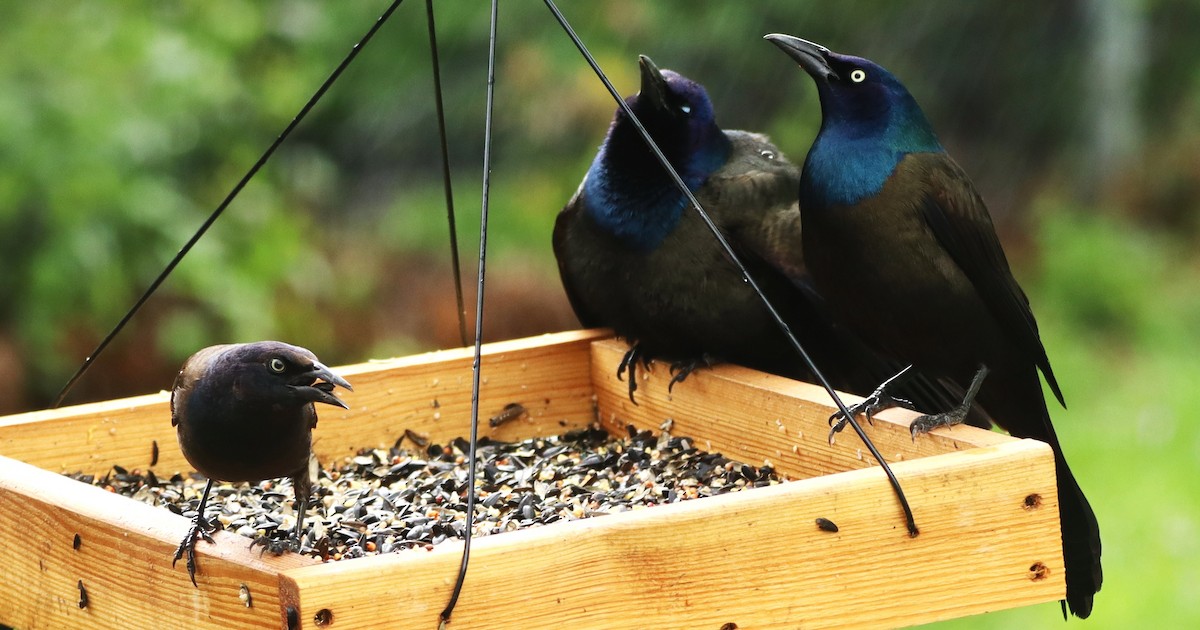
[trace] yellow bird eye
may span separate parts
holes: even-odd
[[[850,79],[855,83],[859,83],[863,82],[866,78],[866,72],[861,69],[854,69],[850,74]]]
[[[286,368],[285,361],[277,357],[273,358],[269,362],[269,367],[273,372],[280,373],[284,372]]]

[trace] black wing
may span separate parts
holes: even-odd
[[[1015,341],[1033,358],[1059,402],[1065,407],[1065,401],[1050,366],[1028,299],[1013,277],[985,204],[963,170],[947,155],[930,153],[909,156],[904,167],[922,169],[929,182],[919,209],[938,240],[967,276],[997,320],[1010,331]]]
[[[588,310],[573,284],[572,275],[567,269],[569,252],[568,238],[573,222],[581,220],[584,212],[583,189],[582,183],[579,189],[557,216],[552,236],[552,244],[559,270],[561,281],[569,302],[573,310],[583,327],[592,328],[604,326],[595,315]]]

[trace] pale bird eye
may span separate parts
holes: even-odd
[[[684,114],[689,114],[692,110],[691,106],[689,105],[684,105],[680,107],[680,109]]]
[[[277,373],[281,373],[285,370],[286,366],[283,360],[279,358],[272,358],[269,363],[269,366],[271,370]]]
[[[776,158],[776,154],[769,150],[760,150],[760,156],[768,160],[773,160]]]
[[[866,77],[865,71],[861,69],[855,69],[850,73],[850,77],[852,81],[856,83],[860,83],[864,81]]]

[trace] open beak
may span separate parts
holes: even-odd
[[[668,109],[667,103],[668,85],[660,70],[650,58],[644,55],[639,55],[639,65],[641,77],[640,99],[647,99],[655,108],[664,110]]]
[[[828,61],[830,50],[824,46],[799,38],[784,34],[773,33],[763,37],[774,44],[795,61],[803,69],[816,80],[823,81],[836,80],[840,77],[831,67]]]
[[[349,382],[335,374],[322,364],[314,361],[311,371],[305,374],[318,381],[310,385],[296,386],[297,391],[301,392],[302,396],[313,402],[319,402],[340,407],[344,409],[349,409],[348,405],[332,393],[337,385],[350,391],[354,391]]]

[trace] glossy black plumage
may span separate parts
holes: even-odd
[[[1100,533],[1095,515],[1070,470],[1049,417],[1038,374],[1039,369],[1061,404],[1063,397],[1050,366],[1029,302],[1011,273],[984,202],[963,170],[945,153],[916,102],[894,76],[868,60],[842,55],[791,36],[769,35],[771,39],[815,79],[821,97],[823,126],[806,160],[800,188],[805,260],[819,290],[841,321],[883,353],[917,367],[926,374],[965,385],[982,364],[990,370],[976,400],[996,423],[1013,435],[1049,442],[1055,453],[1067,587],[1066,603],[1078,617],[1087,617],[1102,582]]]
[[[312,484],[310,473],[311,433],[317,422],[314,401],[346,408],[346,404],[331,393],[335,386],[351,389],[350,384],[327,369],[309,350],[274,340],[253,343],[212,346],[199,351],[186,360],[175,381],[171,398],[172,425],[176,427],[181,450],[192,467],[210,479],[203,495],[196,520],[176,552],[174,562],[186,552],[189,575],[195,584],[194,538],[199,534],[211,542],[203,514],[212,481],[255,482],[270,478],[291,477],[297,502],[296,536],[298,541]]]
[[[728,361],[795,378],[811,379],[811,374],[720,246],[634,130],[619,108],[608,134],[582,185],[556,219],[553,242],[562,281],[576,314],[586,327],[611,327],[647,358],[661,358],[684,366],[713,360]],[[660,71],[646,57],[641,58],[642,90],[628,102],[799,339],[835,387],[864,395],[903,365],[883,360],[842,328],[832,324],[806,273],[800,246],[800,215],[796,199],[800,173],[765,136],[744,131],[720,130],[703,87],[671,71]],[[901,393],[926,409],[949,404],[955,397],[943,387],[918,376]]]

